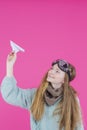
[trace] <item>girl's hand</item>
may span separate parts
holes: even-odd
[[[11,52],[8,56],[7,59],[7,65],[11,67],[13,67],[14,64],[16,60],[16,53],[15,52]]]
[[[8,76],[10,77],[13,76],[13,66],[15,62],[17,57],[15,52],[11,52],[8,56],[7,59],[7,67],[6,65],[7,69],[6,67],[7,75]]]

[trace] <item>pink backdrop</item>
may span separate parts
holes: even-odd
[[[71,2],[69,1],[61,1],[63,2],[57,1],[44,1],[35,0],[31,2],[27,0],[17,1],[12,2],[11,0],[6,1],[2,0],[0,3],[0,83],[5,75],[5,66],[7,54],[11,51],[11,48],[8,41],[12,40],[22,46],[27,51],[24,53],[19,53],[17,59],[14,70],[15,70],[15,76],[18,82],[18,85],[22,88],[34,87],[38,87],[39,84],[44,74],[50,66],[51,62],[55,59],[60,58],[66,59],[76,66],[77,72],[77,76],[73,82],[71,83],[76,89],[78,91],[82,109],[83,111],[83,115],[85,127],[85,130],[87,130],[87,107],[86,103],[87,95],[87,85],[86,81],[87,75],[87,67],[86,69],[87,63],[87,26],[87,2],[83,1],[84,0],[79,1],[79,0]],[[2,98],[0,93],[0,130],[30,130],[29,115],[28,111],[7,104]]]

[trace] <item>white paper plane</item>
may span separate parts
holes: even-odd
[[[16,53],[20,51],[24,52],[25,50],[14,42],[10,40],[10,44],[12,48],[12,52],[13,51]]]

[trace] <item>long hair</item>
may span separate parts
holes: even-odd
[[[81,123],[81,116],[80,109],[77,96],[77,93],[74,88],[70,85],[69,80],[67,73],[65,73],[64,83],[62,84],[64,92],[63,90],[63,97],[62,99],[56,108],[53,114],[53,116],[58,115],[56,114],[60,115],[59,125],[59,129],[62,130],[63,127],[64,129],[65,130],[74,130],[78,123]],[[45,104],[43,96],[46,89],[48,87],[47,76],[48,73],[47,72],[43,79],[39,87],[36,92],[31,108],[31,112],[35,120],[37,121],[41,120],[42,116],[43,118],[44,110],[44,106]],[[69,67],[71,71],[70,73],[71,79],[72,80],[74,79],[76,74],[75,67],[70,64]]]
[[[36,92],[33,103],[30,109],[31,109],[32,114],[35,120],[38,121],[42,118],[44,111],[44,100],[43,96],[45,91],[48,86],[48,82],[46,81],[47,77],[47,73],[46,73],[42,80],[42,81]]]

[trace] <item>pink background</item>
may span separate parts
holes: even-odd
[[[15,72],[15,76],[18,82],[18,84],[21,88],[38,87],[39,84],[44,74],[49,68],[52,61],[58,58],[66,59],[67,60],[76,66],[77,72],[77,77],[71,83],[78,92],[83,112],[83,116],[84,120],[85,130],[87,130],[87,107],[86,103],[87,95],[87,58],[87,2],[83,1],[75,0],[70,2],[70,0],[65,2],[65,1],[46,1],[35,0],[31,2],[27,0],[17,1],[9,1],[2,0],[0,3],[0,82],[1,82],[6,73],[5,66],[6,62],[6,58],[11,49],[9,42],[11,39],[23,47],[27,51],[24,53],[18,53],[17,61],[14,68]],[[29,116],[29,112],[24,109],[19,109],[21,108],[9,105],[3,100],[0,94],[0,130],[30,130]]]

